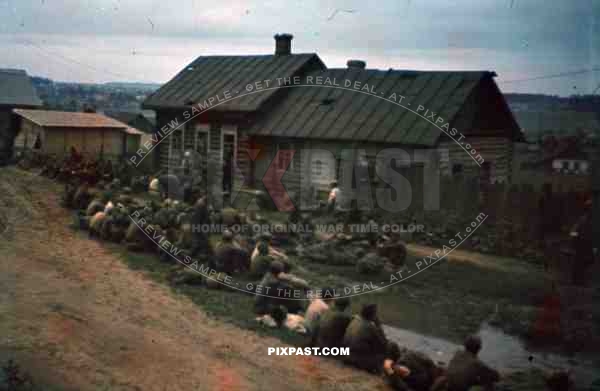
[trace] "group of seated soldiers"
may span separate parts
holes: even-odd
[[[345,347],[349,348],[349,356],[341,356],[343,362],[374,374],[382,374],[393,389],[405,391],[466,391],[475,386],[481,386],[488,391],[499,379],[498,372],[484,364],[478,357],[482,342],[478,336],[469,336],[464,343],[464,350],[457,351],[447,367],[440,366],[427,356],[419,352],[400,347],[386,337],[377,313],[377,306],[373,304],[364,305],[358,314],[352,315],[349,310],[350,298],[342,296],[335,297],[335,289],[323,288],[318,296],[313,297],[305,311],[300,304],[301,300],[294,300],[288,295],[283,294],[283,289],[292,289],[308,285],[299,283],[284,268],[284,263],[275,260],[259,285],[270,288],[270,294],[257,295],[255,301],[255,311],[261,321],[266,317],[279,327],[285,327],[308,334],[310,346],[322,348]]]
[[[327,288],[321,289],[322,294],[313,296],[307,308],[303,306],[305,295],[299,297],[284,293],[292,290],[305,293],[310,289],[307,282],[291,273],[292,265],[285,254],[273,248],[270,234],[262,234],[254,245],[239,242],[230,231],[223,232],[221,242],[213,249],[209,242],[208,234],[200,229],[191,229],[194,225],[211,224],[211,219],[206,200],[203,196],[191,208],[179,209],[170,205],[163,209],[146,206],[139,213],[158,227],[168,229],[175,217],[180,234],[179,238],[173,238],[173,242],[185,247],[191,256],[207,256],[214,268],[225,273],[249,272],[251,276],[262,279],[258,285],[264,290],[256,292],[254,311],[260,321],[271,321],[275,326],[284,327],[309,335],[310,345],[321,348],[349,347],[350,355],[341,357],[348,364],[375,374],[382,374],[395,390],[432,390],[465,391],[476,385],[491,387],[499,378],[499,374],[480,361],[477,356],[481,346],[481,338],[474,336],[467,338],[464,345],[465,349],[457,352],[446,368],[440,367],[425,355],[399,346],[387,338],[377,314],[377,307],[373,304],[364,305],[358,314],[352,315],[349,310],[350,302],[348,297],[335,297],[335,289]],[[84,184],[69,194],[68,204],[75,209],[83,209],[90,219],[90,233],[106,234],[104,228],[113,226],[109,221],[125,224],[124,240],[130,249],[144,250],[152,245],[139,227],[125,217],[120,221],[117,205],[130,204],[126,194],[114,198],[110,192],[101,193],[99,197],[93,198],[88,186]]]

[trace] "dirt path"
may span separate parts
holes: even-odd
[[[68,227],[71,218],[68,212],[58,206],[57,185],[46,179],[11,168],[1,168],[0,173],[0,227],[6,228],[0,237],[0,350],[15,355],[38,380],[80,390],[242,390],[283,389],[294,390],[337,389],[353,390],[386,388],[379,379],[341,366],[332,361],[298,356],[287,357],[267,356],[267,346],[285,346],[277,339],[260,337],[255,334],[209,318],[196,306],[184,297],[177,297],[168,289],[129,269],[112,253],[100,244],[73,233]]]
[[[530,273],[533,266],[514,258],[504,257],[465,250],[455,249],[446,256],[447,262],[464,263],[469,263],[484,268],[497,271],[504,271]],[[412,243],[406,245],[409,254],[418,257],[425,257],[430,256],[441,249],[433,247]]]

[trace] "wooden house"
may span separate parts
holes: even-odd
[[[340,175],[341,161],[345,150],[359,149],[358,158],[367,163],[371,174],[376,171],[378,153],[384,149],[397,148],[407,152],[412,163],[408,175],[417,188],[424,182],[423,167],[427,165],[446,175],[475,175],[510,180],[513,142],[521,138],[521,132],[494,80],[495,73],[486,71],[443,72],[367,69],[364,61],[350,60],[347,68],[328,70],[316,54],[291,54],[291,34],[275,35],[275,54],[259,56],[203,56],[195,60],[144,102],[143,107],[157,111],[157,130],[168,124],[184,123],[160,144],[156,155],[161,168],[178,165],[185,150],[194,149],[207,156],[213,156],[225,167],[224,160],[234,158],[238,163],[245,185],[259,187],[272,180],[264,176],[268,171],[275,179],[283,174],[283,183],[288,192],[297,193],[308,185],[321,190]],[[256,89],[254,93],[219,104],[186,122],[183,114],[196,104],[229,91],[236,95],[249,85]],[[257,82],[291,79],[296,77],[306,80],[329,80],[331,85],[294,86],[289,83],[283,88],[266,88],[259,92]],[[338,88],[330,82],[370,85],[371,90],[367,94],[355,88]],[[218,169],[209,175],[223,175]],[[396,104],[402,95],[402,108]]]

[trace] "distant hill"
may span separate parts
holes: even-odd
[[[600,136],[600,95],[576,95],[568,97],[564,97],[536,94],[518,94],[508,93],[505,97],[518,123],[522,129],[528,141],[537,141],[548,135],[571,135],[583,132],[589,135]]]
[[[513,111],[544,111],[567,110],[572,111],[595,112],[600,113],[600,95],[573,95],[569,97],[563,97],[550,95],[536,94],[526,94],[506,93],[504,95],[509,105]]]
[[[149,83],[129,82],[110,82],[102,84],[108,87],[128,89],[130,88],[133,89],[145,90],[154,91],[161,87],[161,84],[155,83]]]
[[[72,111],[81,111],[86,108],[100,111],[118,111],[141,112],[141,104],[146,97],[160,87],[159,83],[112,82],[99,84],[66,82],[56,81],[42,77],[32,76],[31,80],[46,109]]]

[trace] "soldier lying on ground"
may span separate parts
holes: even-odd
[[[467,391],[476,386],[481,386],[485,390],[489,390],[493,389],[494,385],[500,378],[499,373],[482,362],[477,356],[482,346],[482,342],[480,337],[471,335],[465,340],[464,345],[465,350],[458,351],[454,356],[448,365],[447,376],[448,386],[447,391]]]
[[[352,320],[352,315],[345,310],[349,307],[350,301],[347,297],[340,297],[334,301],[333,307],[324,312],[317,321],[313,324],[311,345],[319,347],[342,347],[343,343],[344,335],[348,326]]]
[[[362,307],[360,315],[355,315],[346,330],[343,340],[343,346],[350,348],[350,355],[344,358],[344,362],[373,373],[379,373],[382,369],[388,345],[386,337],[382,329],[377,316],[377,306],[374,304],[369,304]]]
[[[269,314],[268,314],[257,317],[256,320],[261,323],[270,327],[276,327],[280,328],[284,327],[294,332],[301,334],[306,334],[306,330],[303,324],[305,319],[300,315],[288,313],[286,306],[273,306]]]

